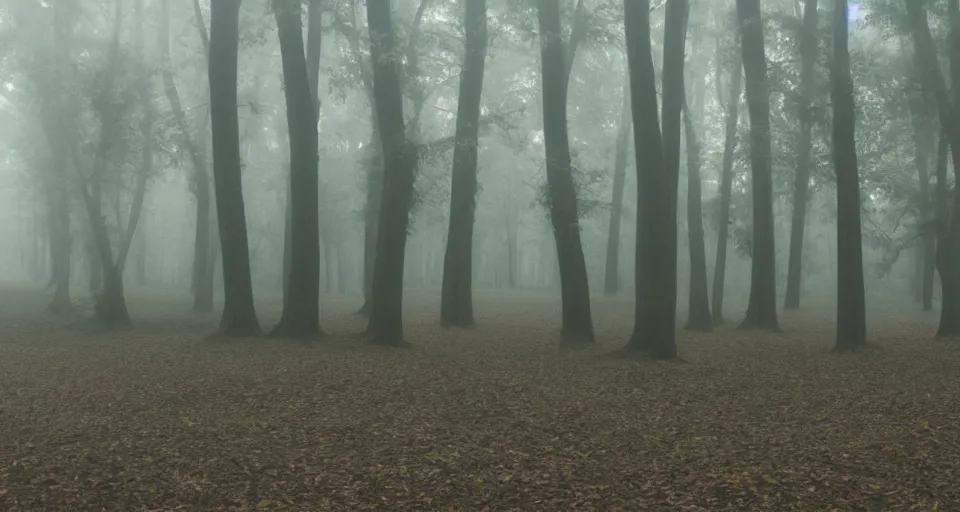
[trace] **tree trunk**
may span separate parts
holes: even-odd
[[[722,164],[720,190],[720,206],[717,220],[718,236],[712,290],[712,316],[715,326],[724,324],[723,309],[727,250],[729,235],[729,219],[731,203],[731,193],[733,177],[733,164],[737,140],[737,130],[739,119],[739,106],[742,93],[742,79],[743,71],[741,58],[738,54],[734,59],[731,69],[731,76],[729,96],[726,100],[725,138]],[[717,76],[720,76],[719,66]],[[722,97],[717,101],[723,101]]]
[[[631,103],[634,126],[634,140],[637,165],[638,210],[637,215],[635,288],[636,297],[634,329],[627,346],[628,350],[650,350],[653,357],[663,359],[676,357],[677,243],[677,200],[679,174],[681,115],[683,98],[685,38],[689,5],[686,0],[668,0],[665,20],[663,65],[663,136],[658,121],[657,95],[650,35],[649,0],[625,3],[625,26],[631,90]]]
[[[549,210],[555,238],[561,283],[562,317],[561,341],[568,344],[592,343],[594,338],[588,279],[580,235],[579,214],[568,139],[566,106],[567,90],[565,75],[569,75],[569,64],[565,57],[560,21],[559,0],[538,0],[538,16],[541,42],[542,102],[547,181],[549,192]]]
[[[165,94],[170,105],[179,136],[179,141],[186,149],[194,171],[189,182],[196,201],[193,266],[191,288],[194,297],[193,310],[197,312],[208,312],[213,310],[212,287],[205,286],[209,278],[205,275],[210,249],[210,188],[206,157],[192,136],[186,114],[176,85],[169,53],[169,5],[165,1],[161,5],[160,49],[161,71]],[[198,19],[198,23],[203,23],[202,19]]]
[[[60,168],[54,172],[63,178],[54,181],[49,190],[52,205],[51,210],[52,216],[49,222],[50,238],[49,242],[51,266],[51,282],[55,288],[53,299],[46,309],[51,312],[59,314],[71,311],[73,307],[70,295],[71,263],[70,204],[66,178],[64,174],[67,163],[65,159],[59,157],[56,165]],[[62,153],[62,149],[54,151]]]
[[[611,206],[606,251],[604,289],[605,295],[610,296],[616,295],[620,291],[619,274],[619,266],[621,227],[623,212],[623,198],[625,175],[628,157],[628,146],[632,128],[632,122],[630,106],[630,95],[629,72],[624,82],[621,112],[616,143]]]
[[[737,0],[737,8],[740,25],[742,54],[745,77],[745,85],[750,121],[753,215],[753,237],[751,282],[748,306],[745,319],[739,328],[762,328],[779,332],[776,303],[774,224],[772,190],[772,164],[769,114],[770,110],[762,20],[759,0]]]
[[[240,2],[231,0],[212,0],[211,8],[209,75],[214,185],[219,231],[223,257],[224,307],[219,330],[221,335],[231,337],[251,337],[261,333],[254,305],[241,174],[241,166],[237,104],[237,88]]]
[[[299,0],[273,0],[272,4],[279,33],[290,144],[290,259],[289,274],[281,319],[269,335],[276,337],[311,339],[319,336],[320,252],[318,202],[318,146],[316,97],[312,95],[301,28],[301,5]]]
[[[398,51],[388,2],[367,2],[367,16],[371,42],[371,60],[373,67],[374,102],[377,115],[384,166],[374,267],[372,279],[371,302],[368,332],[374,343],[392,346],[403,346],[402,307],[405,249],[416,167],[416,151],[407,139],[403,114],[403,102],[398,63],[387,57]]]
[[[683,118],[687,151],[687,187],[688,191],[687,208],[688,238],[690,265],[690,273],[687,329],[703,331],[712,330],[713,323],[711,314],[707,278],[701,191],[701,147],[696,132],[692,114],[684,97]]]
[[[918,63],[922,66],[925,89],[934,93],[942,129],[954,161],[960,160],[960,128],[956,122],[960,117],[960,74],[960,0],[948,1],[950,24],[950,60],[951,78],[954,85],[952,97],[942,74],[935,45],[928,24],[926,10],[921,3],[905,0],[915,45]],[[937,267],[941,282],[941,317],[937,332],[938,337],[960,337],[960,266],[957,262],[957,252],[960,248],[960,186],[956,186],[953,193],[953,204],[950,212],[945,208],[938,213],[944,216],[937,221],[945,226],[937,244]],[[938,177],[938,182],[946,183],[945,165],[943,175]],[[955,163],[954,168],[955,178],[960,174]],[[938,201],[947,202],[946,197],[938,197]]]
[[[798,113],[800,132],[798,139],[797,160],[795,178],[787,279],[784,309],[799,309],[800,301],[803,244],[809,188],[812,144],[811,135],[813,120],[814,67],[816,63],[818,51],[817,29],[818,25],[818,0],[805,0],[802,25],[799,31],[801,66]]]
[[[917,299],[921,302],[923,311],[932,311],[936,255],[936,237],[935,220],[936,214],[931,201],[929,159],[934,152],[934,135],[935,131],[930,122],[932,114],[928,100],[929,96],[922,86],[923,78],[918,77],[915,89],[908,94],[908,103],[913,127],[915,160],[917,168],[921,243],[917,245],[917,266],[915,290]]]
[[[480,110],[487,45],[487,19],[486,0],[473,0],[464,4],[465,47],[459,87],[456,138],[453,160],[449,227],[444,258],[441,305],[441,325],[465,327],[475,324],[472,300],[473,240],[477,187],[477,169]]]
[[[834,0],[833,60],[831,68],[831,98],[833,110],[833,160],[837,181],[837,257],[838,264],[837,329],[835,350],[844,351],[856,350],[866,344],[866,331],[864,287],[858,167],[855,138],[856,116],[848,44],[848,30],[849,25],[847,0]]]

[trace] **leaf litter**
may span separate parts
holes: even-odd
[[[757,510],[958,510],[960,502],[960,344],[929,340],[935,317],[902,312],[874,313],[871,335],[877,350],[851,355],[830,354],[833,321],[827,311],[785,315],[782,335],[722,328],[711,334],[679,332],[683,364],[603,357],[620,346],[632,326],[629,301],[606,301],[596,305],[597,348],[558,352],[556,307],[551,300],[522,298],[478,301],[479,327],[467,331],[436,327],[436,306],[428,300],[409,300],[406,327],[413,349],[370,347],[351,335],[364,327],[343,301],[324,310],[324,328],[335,335],[311,346],[274,340],[216,342],[205,339],[216,320],[181,314],[182,304],[133,304],[140,321],[136,331],[113,334],[79,334],[38,315],[41,303],[6,312],[0,331],[0,510],[671,510],[686,511]],[[262,307],[264,319],[276,316],[276,308]]]

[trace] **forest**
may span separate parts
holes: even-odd
[[[960,191],[955,161],[960,152],[960,0],[3,0],[0,4],[0,510],[830,510],[958,510],[960,499]]]

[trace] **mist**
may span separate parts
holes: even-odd
[[[873,414],[839,390],[859,389],[892,410],[902,402],[939,432],[924,443],[957,442],[956,419],[918,396],[960,397],[959,386],[941,383],[958,364],[956,351],[928,340],[960,337],[960,282],[954,158],[959,95],[952,91],[960,12],[956,0],[625,0],[346,0],[8,0],[0,8],[0,394],[0,431],[12,432],[0,449],[27,469],[0,470],[0,508],[25,509],[256,507],[275,510],[680,508],[808,510],[820,505],[854,506],[806,476],[753,463],[748,440],[715,448],[731,458],[703,456],[703,482],[750,491],[745,501],[707,492],[634,455],[660,456],[679,445],[767,421],[751,410],[790,402],[802,424],[829,407],[838,444],[851,435],[854,416]],[[103,400],[64,399],[62,425],[87,417],[102,438],[71,441],[75,454],[104,452],[99,443],[166,429],[166,414],[182,415],[191,430],[171,444],[201,443],[153,472],[145,467],[160,454],[145,434],[128,470],[151,482],[177,467],[194,467],[194,491],[120,491],[113,506],[77,480],[73,464],[27,462],[26,440],[60,435],[37,419],[23,392],[38,400],[105,393]],[[893,489],[910,470],[901,458],[848,446],[861,466],[896,466],[880,477],[821,467],[812,455],[794,446],[773,457],[848,475],[880,508],[929,507],[922,488]],[[275,453],[243,456],[242,471],[226,470],[202,454],[231,449],[198,433],[238,427],[241,452],[266,441]],[[906,358],[903,381],[916,380],[908,392],[886,381],[892,365]],[[660,491],[625,486],[641,465]],[[134,423],[97,424],[120,410],[144,412]],[[351,481],[330,467],[353,457],[357,476]],[[407,443],[402,454],[378,451],[390,435]],[[119,482],[117,470],[91,462],[101,481]],[[960,503],[957,493],[936,488],[937,506]],[[800,433],[784,431],[756,441],[771,447]],[[278,480],[316,478],[312,492]],[[561,466],[571,468],[571,494],[560,488]],[[502,426],[526,421],[515,435],[501,437]],[[739,389],[735,397],[710,395],[708,389]],[[503,454],[482,454],[490,443],[505,446]],[[580,411],[578,419],[553,417],[555,411]],[[653,437],[630,441],[641,424]],[[306,459],[278,454],[296,445]],[[668,467],[693,464],[674,453]],[[659,423],[637,413],[662,410]],[[53,501],[39,497],[48,478]],[[724,475],[755,472],[737,483]]]

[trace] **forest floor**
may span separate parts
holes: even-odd
[[[350,313],[356,302],[338,301],[323,311],[328,340],[310,345],[275,340],[217,341],[206,339],[218,319],[184,314],[188,301],[131,300],[136,330],[111,334],[90,333],[42,316],[43,296],[0,289],[0,510],[712,510],[960,510],[960,344],[931,340],[935,315],[912,314],[909,306],[870,312],[870,337],[876,349],[853,355],[831,354],[834,322],[828,311],[784,314],[781,335],[724,328],[709,334],[680,332],[681,362],[667,363],[609,358],[633,326],[629,301],[596,300],[597,348],[571,352],[556,351],[557,311],[555,302],[523,296],[477,297],[478,328],[466,331],[438,328],[435,303],[413,298],[407,305],[409,349],[373,348],[354,335],[364,324]],[[276,321],[276,305],[261,307],[261,320]]]

